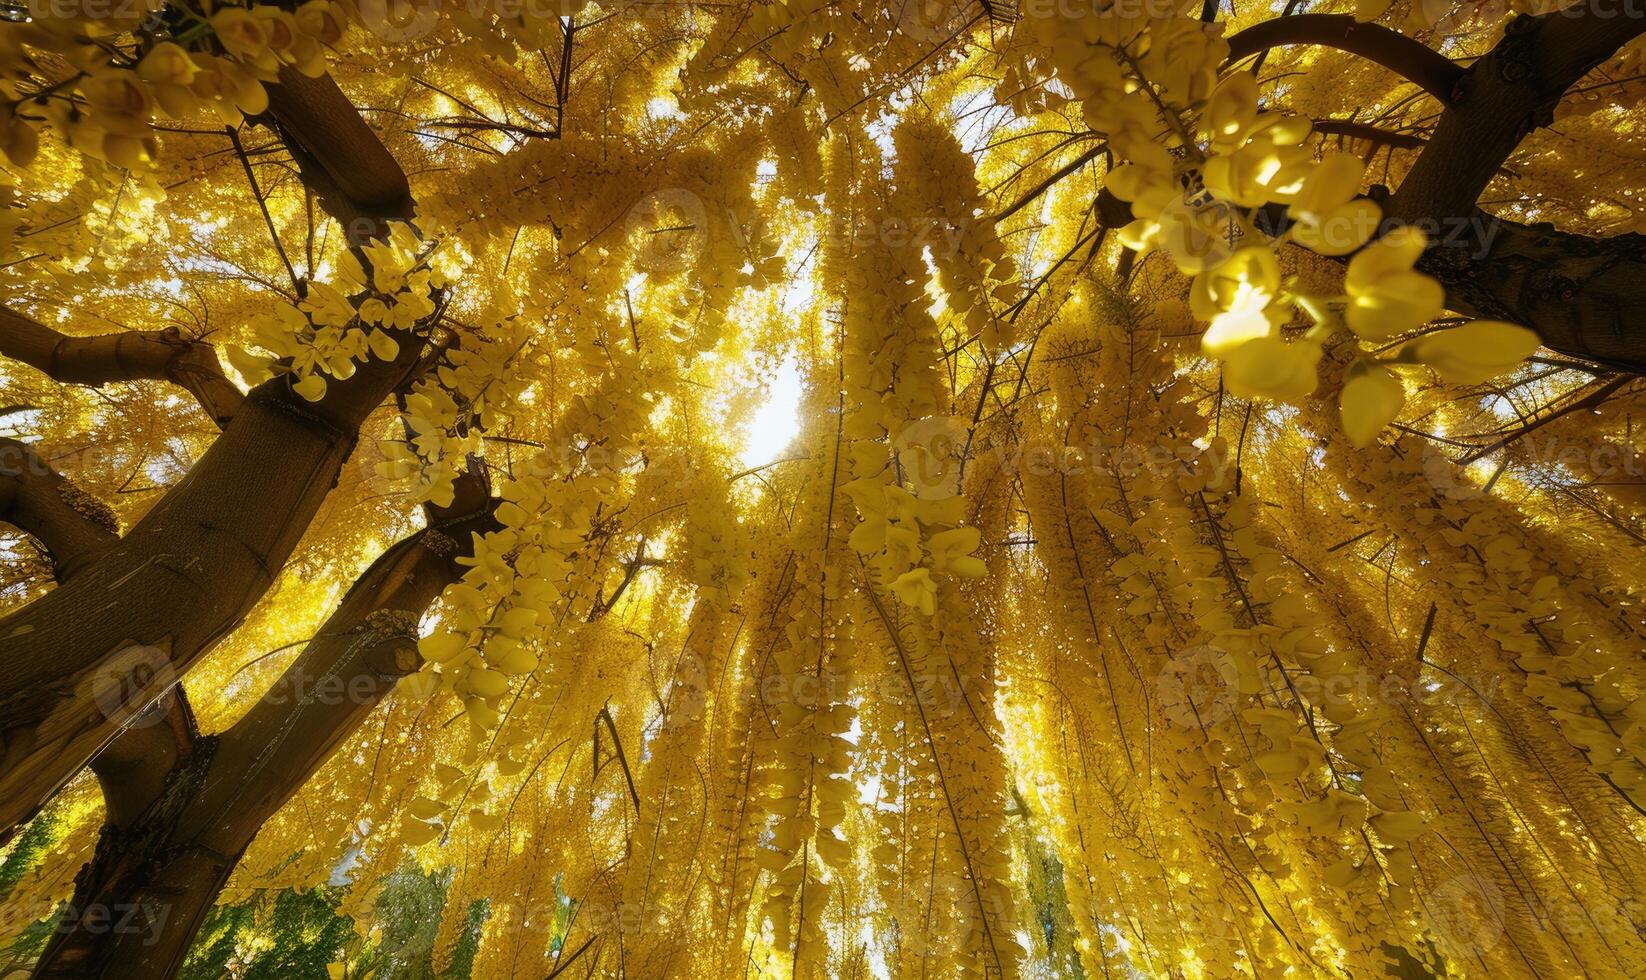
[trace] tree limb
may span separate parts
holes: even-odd
[[[135,812],[128,801],[118,821],[113,806],[95,855],[77,879],[74,907],[165,908],[165,917],[151,916],[152,930],[122,934],[78,927],[55,934],[36,966],[36,978],[173,976],[236,863],[262,826],[321,766],[400,680],[422,667],[416,648],[418,620],[446,585],[459,579],[464,569],[457,559],[472,553],[473,535],[499,527],[492,514],[496,503],[482,492],[480,509],[459,516],[445,511],[436,523],[390,548],[358,579],[312,641],[250,711],[221,735],[176,740],[178,745],[199,749],[168,756],[163,745],[152,758],[176,759],[161,781],[150,780]],[[485,485],[473,472],[460,483],[459,499],[475,500],[461,485]],[[172,725],[152,724],[153,740],[172,738]]]
[[[1448,307],[1466,315],[1511,321],[1534,329],[1549,349],[1632,374],[1646,374],[1646,332],[1640,325],[1641,310],[1646,310],[1646,236],[1632,233],[1603,239],[1562,232],[1548,225],[1522,225],[1475,210],[1469,219],[1439,224],[1439,236],[1417,265],[1445,286]]]
[[[1418,266],[1445,285],[1450,306],[1460,312],[1515,321],[1533,328],[1550,349],[1635,373],[1646,372],[1646,333],[1634,324],[1646,302],[1646,238],[1635,234],[1599,239],[1516,223],[1477,210],[1476,202],[1512,152],[1533,129],[1550,123],[1562,93],[1646,28],[1646,19],[1627,6],[1629,0],[1596,0],[1545,15],[1516,17],[1500,43],[1468,69],[1429,141],[1386,206],[1388,217],[1424,226],[1435,240]]]
[[[60,584],[119,540],[117,520],[107,506],[50,469],[27,444],[0,437],[0,519],[12,523],[36,538],[52,555],[54,576]],[[140,811],[162,787],[168,773],[187,753],[196,731],[183,689],[180,684],[144,713],[90,763],[102,786],[108,822],[120,824]]]
[[[1563,92],[1646,29],[1646,18],[1628,8],[1632,0],[1595,0],[1540,16],[1517,16],[1507,27],[1503,39],[1487,54],[1473,63],[1456,81],[1456,97],[1449,102],[1424,151],[1418,157],[1390,202],[1390,215],[1404,219],[1470,215],[1487,186],[1522,140],[1537,127],[1549,125]]]
[[[405,173],[329,75],[311,79],[288,66],[281,67],[278,84],[268,86],[270,105],[268,116],[291,152],[305,183],[312,188],[324,207],[342,225],[349,243],[359,244],[384,235],[390,221],[412,219],[416,210]]]
[[[0,621],[0,836],[6,836],[107,743],[129,719],[164,694],[207,650],[234,628],[267,590],[325,499],[357,442],[359,426],[418,362],[423,344],[404,334],[396,360],[370,360],[350,378],[330,385],[325,398],[312,405],[293,392],[286,378],[271,379],[248,394],[221,435],[190,470],[106,556],[62,586]],[[271,96],[272,111],[299,158],[305,180],[329,180],[317,193],[354,236],[380,233],[411,210],[405,175],[331,79],[299,79],[285,72]]]
[[[1394,132],[1369,124],[1351,120],[1333,119],[1319,119],[1313,121],[1313,132],[1323,135],[1334,135],[1402,149],[1420,148],[1427,142],[1422,136]]]
[[[1357,22],[1351,15],[1329,14],[1302,14],[1266,20],[1229,37],[1230,53],[1227,65],[1278,46],[1302,44],[1325,46],[1357,55],[1380,65],[1422,88],[1444,104],[1449,104],[1455,96],[1455,87],[1464,73],[1463,68],[1425,45],[1398,32],[1373,24]]]
[[[0,437],[0,521],[10,523],[34,537],[49,554],[55,575],[61,582],[81,570],[118,541],[118,522],[110,508],[49,467],[30,446],[13,439]]]
[[[64,335],[5,305],[0,305],[0,353],[36,368],[59,382],[99,386],[107,382],[152,379],[174,382],[189,391],[218,427],[228,424],[244,397],[224,375],[215,352],[208,343],[184,337],[177,327],[80,337]]]

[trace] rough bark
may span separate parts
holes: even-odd
[[[48,466],[29,445],[13,439],[0,437],[0,520],[31,534],[48,554],[56,578],[62,582],[85,568],[118,540],[118,523],[111,509]]]
[[[1452,231],[1442,225],[1441,238],[1425,255],[1418,266],[1444,284],[1449,307],[1463,314],[1524,324],[1536,331],[1548,349],[1632,373],[1646,373],[1646,328],[1641,319],[1646,312],[1646,236],[1635,234],[1597,238],[1561,232],[1548,225],[1526,226],[1475,211],[1476,218]]]
[[[175,327],[149,331],[133,331],[92,336],[68,336],[50,328],[6,306],[0,304],[0,353],[36,368],[59,382],[100,386],[108,382],[153,379],[174,382],[189,391],[218,426],[226,425],[244,396],[224,375],[214,349],[207,343],[186,337]]]
[[[154,702],[213,644],[236,626],[268,588],[336,480],[357,439],[359,426],[418,362],[420,345],[405,337],[396,361],[370,361],[347,381],[334,383],[321,403],[308,404],[277,378],[250,392],[220,436],[183,479],[119,542],[91,567],[41,599],[0,622],[0,835],[8,834],[108,742],[124,723]],[[344,210],[345,220],[386,222],[410,212],[404,175],[330,79],[296,81],[283,75],[271,98],[271,113],[291,139],[307,180],[323,169],[328,202]]]
[[[1549,349],[1637,373],[1646,372],[1646,333],[1637,320],[1646,304],[1646,240],[1637,234],[1601,239],[1516,223],[1479,211],[1475,205],[1499,169],[1529,132],[1552,123],[1555,108],[1564,91],[1646,29],[1646,14],[1627,0],[1596,0],[1553,13],[1515,18],[1499,44],[1461,75],[1454,98],[1397,191],[1387,201],[1388,216],[1429,228],[1435,241],[1420,266],[1445,285],[1450,306],[1460,312],[1521,322],[1538,332]]]
[[[54,576],[59,585],[119,540],[117,521],[104,503],[74,486],[47,467],[29,447],[14,440],[0,438],[0,516],[35,538],[53,557]],[[108,822],[123,826],[160,793],[168,773],[186,758],[197,733],[182,685],[169,691],[90,763],[103,788]]]
[[[221,735],[200,737],[168,721],[156,705],[119,787],[103,776],[110,814],[94,857],[76,879],[75,922],[129,919],[131,929],[74,928],[55,934],[36,966],[35,977],[153,978],[173,976],[238,860],[265,821],[290,798],[403,677],[421,668],[415,645],[417,622],[427,607],[464,570],[455,559],[468,552],[473,533],[495,528],[491,501],[483,500],[478,511],[441,521],[390,548],[361,577],[298,658],[247,715]]]

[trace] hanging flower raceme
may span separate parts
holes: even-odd
[[[1428,244],[1421,231],[1398,227],[1374,241],[1382,215],[1376,203],[1360,195],[1365,163],[1347,152],[1317,153],[1305,145],[1312,128],[1306,119],[1260,108],[1257,79],[1248,71],[1233,70],[1213,86],[1209,80],[1228,49],[1196,19],[1177,14],[1145,21],[1089,10],[1069,24],[1063,16],[1034,18],[1060,79],[1085,101],[1087,123],[1104,135],[1121,161],[1105,178],[1106,190],[1129,204],[1136,220],[1119,231],[1123,244],[1141,253],[1161,250],[1184,274],[1194,276],[1193,312],[1208,323],[1201,350],[1222,364],[1228,391],[1244,397],[1296,402],[1315,393],[1324,346],[1335,338],[1376,343],[1413,332],[1443,313],[1444,293],[1437,281],[1413,267]],[[1473,384],[1510,370],[1536,348],[1536,335],[1515,325],[1484,321],[1451,338],[1448,331],[1404,345],[1391,356],[1364,348],[1353,357],[1340,398],[1345,429],[1357,446],[1375,439],[1404,405],[1404,385],[1392,368],[1425,363],[1451,383]],[[1326,256],[1350,256],[1345,296],[1309,295],[1281,277],[1274,249],[1290,242]],[[1300,314],[1312,322],[1289,330]]]
[[[376,465],[376,474],[392,482],[416,477],[410,498],[442,507],[451,505],[455,481],[470,457],[482,454],[484,432],[502,427],[531,377],[522,368],[531,337],[524,317],[487,317],[487,328],[461,336],[442,353],[442,360],[433,373],[419,380],[407,396],[401,418],[407,437],[384,439],[379,444],[385,460]]]
[[[39,145],[34,130],[44,122],[62,134],[71,146],[87,156],[132,171],[151,164],[160,151],[153,127],[157,117],[182,119],[207,111],[229,126],[266,111],[269,103],[265,88],[285,65],[314,78],[326,72],[326,52],[340,42],[348,26],[345,9],[327,0],[308,0],[294,9],[274,3],[169,7],[175,16],[153,18],[149,3],[120,4],[117,10],[52,10],[49,16],[0,23],[0,54],[23,81],[7,84],[28,108],[0,119],[0,147],[14,165],[29,166]],[[24,45],[72,67],[75,73],[64,78],[40,73],[44,61],[23,55]],[[137,44],[128,46],[128,36],[137,35]]]

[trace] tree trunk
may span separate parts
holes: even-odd
[[[331,385],[326,398],[312,405],[295,394],[284,379],[273,379],[247,395],[214,445],[121,542],[73,580],[0,622],[0,840],[7,836],[113,737],[123,724],[147,708],[243,617],[266,591],[329,492],[356,442],[359,425],[416,366],[421,346],[404,336],[395,361],[369,361],[350,379]],[[405,175],[329,77],[307,79],[283,69],[280,85],[271,86],[271,114],[289,137],[305,181],[312,181],[356,241],[382,233],[386,222],[412,213]]]
[[[1548,226],[1529,227],[1484,213],[1475,207],[1491,180],[1529,132],[1552,123],[1555,107],[1567,89],[1646,29],[1646,20],[1624,0],[1597,0],[1540,16],[1520,16],[1510,23],[1501,42],[1464,72],[1434,132],[1385,209],[1391,218],[1416,224],[1429,232],[1433,243],[1418,267],[1442,281],[1450,307],[1463,313],[1518,322],[1535,330],[1550,349],[1636,373],[1646,372],[1646,332],[1636,321],[1646,299],[1646,238],[1632,234],[1604,240],[1560,232]]]
[[[461,575],[456,559],[467,553],[473,534],[495,528],[489,500],[477,512],[430,527],[390,548],[362,575],[295,662],[245,717],[219,736],[196,737],[157,705],[139,722],[144,742],[132,769],[97,765],[110,815],[92,861],[80,873],[64,927],[55,933],[34,970],[39,978],[152,978],[173,976],[237,862],[263,825],[310,777],[398,682],[422,666],[416,651],[417,621],[445,586]]]

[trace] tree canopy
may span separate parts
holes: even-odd
[[[1324,0],[1263,4],[1214,0],[33,0],[0,6],[0,964],[39,977],[1638,977],[1646,947],[1646,437],[1632,426],[1646,371],[1646,11],[1634,0]]]

